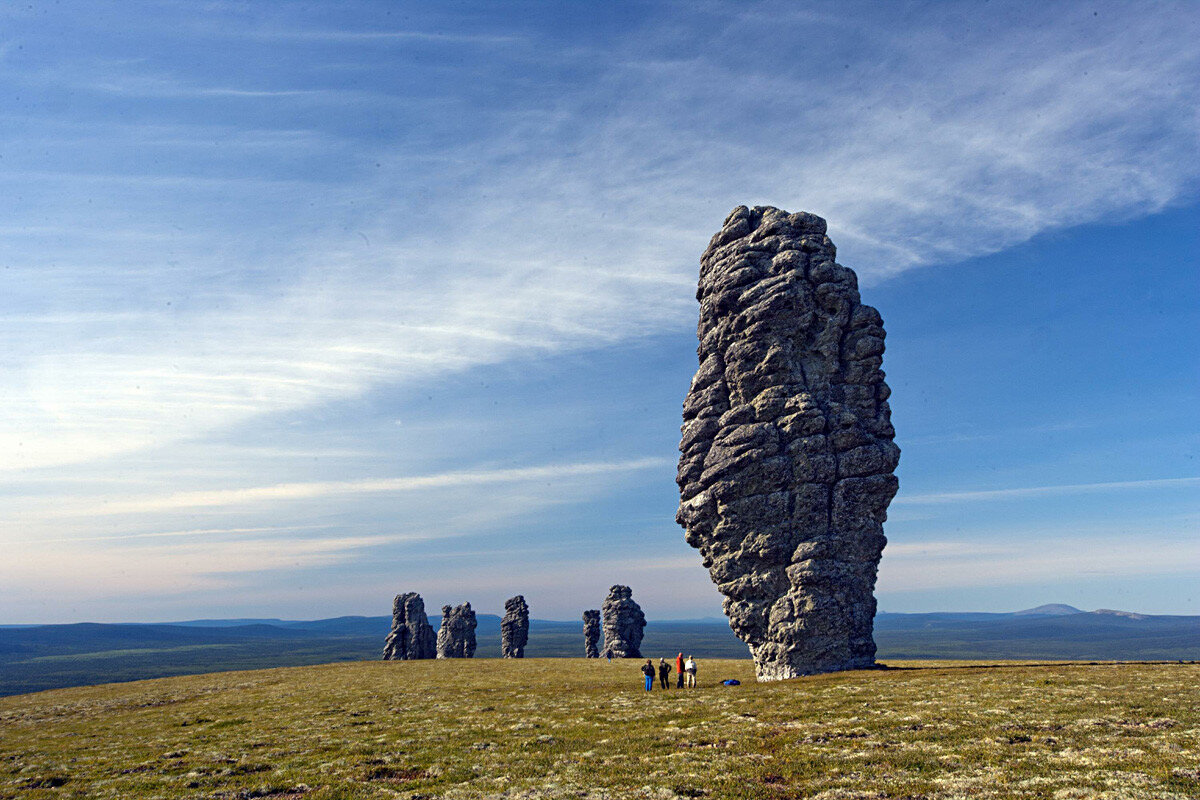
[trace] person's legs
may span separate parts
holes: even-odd
[[[677,678],[677,688],[681,689],[684,688],[685,673],[681,670],[679,670]]]
[[[653,678],[650,676],[645,676],[645,690],[648,692],[652,690],[653,682]]]

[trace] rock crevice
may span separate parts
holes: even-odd
[[[734,632],[750,646],[760,680],[774,680],[827,671],[866,667],[874,664],[874,589],[888,504],[898,488],[894,472],[899,457],[887,401],[890,394],[881,368],[885,334],[879,312],[861,303],[855,273],[835,262],[836,249],[827,236],[825,220],[810,214],[743,206],[733,210],[702,256],[697,298],[700,302],[698,368],[684,404],[677,482],[682,496],[677,517],[724,597],[724,609]]]

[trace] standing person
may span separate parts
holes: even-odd
[[[666,690],[670,688],[670,683],[669,678],[672,668],[663,658],[660,658],[660,663],[658,667],[658,673],[662,690]]]
[[[645,665],[642,666],[641,670],[645,678],[645,691],[650,692],[653,687],[655,674],[655,670],[651,660],[647,658]]]
[[[685,673],[684,660],[682,653],[680,652],[677,656],[675,667],[677,675],[677,688],[680,689],[684,688]]]
[[[697,666],[693,656],[689,655],[684,666],[687,676],[687,686],[690,688],[696,688],[697,684]]]

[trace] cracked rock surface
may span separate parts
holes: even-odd
[[[443,605],[442,610],[442,620],[437,636],[437,658],[473,658],[476,648],[476,638],[475,631],[477,626],[476,615],[469,602],[457,606]]]
[[[601,610],[585,610],[582,615],[585,652],[585,658],[598,658],[600,654],[599,643],[601,632]]]
[[[613,585],[602,605],[605,655],[614,658],[641,658],[640,645],[643,638],[646,621],[640,606],[633,600],[630,587],[622,585]]]
[[[529,609],[523,596],[519,595],[508,599],[505,603],[505,612],[501,622],[501,653],[503,658],[523,658],[528,639],[529,623]]]
[[[418,593],[405,593],[397,595],[394,599],[392,628],[387,637],[383,654],[383,660],[403,660],[430,659],[436,657],[436,638],[426,614],[423,600]]]
[[[700,302],[698,368],[684,404],[678,477],[681,499],[677,517],[724,597],[724,609],[734,632],[750,646],[759,680],[775,680],[822,672],[873,666],[874,585],[883,547],[886,510],[898,487],[894,473],[899,457],[887,402],[890,392],[881,369],[885,333],[878,311],[861,303],[854,272],[837,264],[824,219],[810,214],[741,206],[731,213],[702,256],[697,298]]]

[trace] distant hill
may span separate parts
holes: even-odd
[[[1085,613],[1079,609],[1069,605],[1063,604],[1047,604],[1015,612],[1013,612],[1013,616],[1058,616]]]
[[[166,624],[105,624],[89,623],[0,628],[0,696],[51,688],[230,670],[379,659],[391,616],[347,616],[320,620],[196,620]],[[1059,604],[1010,613],[947,612],[919,614],[879,613],[875,628],[879,660],[909,658],[976,659],[1200,660],[1200,617],[1149,615],[1104,610],[1086,612]],[[650,657],[670,656],[681,651],[701,659],[748,657],[747,647],[732,634],[725,619],[649,621],[642,650]],[[532,619],[528,657],[578,657],[582,655],[582,623]],[[483,613],[477,617],[478,658],[498,658],[500,617]],[[441,618],[435,614],[429,621],[437,628]]]

